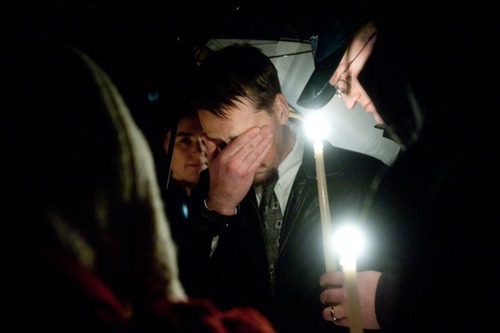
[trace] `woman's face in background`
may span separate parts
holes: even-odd
[[[207,161],[206,150],[205,146],[201,139],[203,131],[197,115],[184,117],[179,120],[177,126],[177,131],[172,155],[171,170],[171,177],[183,185],[188,193],[198,182],[200,172],[208,167]],[[168,151],[171,133],[169,130],[164,141],[164,147],[166,153]]]

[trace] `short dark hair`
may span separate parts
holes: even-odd
[[[273,113],[273,104],[276,96],[281,90],[277,69],[267,56],[258,48],[247,43],[235,43],[213,53],[202,62],[192,83],[189,94],[192,105],[196,110],[202,109],[213,113],[218,116],[227,117],[227,109],[236,106],[235,102],[244,98],[249,99],[254,105],[257,110],[265,110],[269,113]]]

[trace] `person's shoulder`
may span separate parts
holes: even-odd
[[[389,166],[380,160],[370,155],[363,153],[327,144],[324,147],[325,160],[328,160],[332,167],[338,171],[349,173],[361,174],[373,176],[385,171]]]
[[[345,161],[347,163],[357,163],[362,162],[380,166],[385,164],[381,160],[374,157],[365,153],[360,152],[332,145],[328,143],[324,145],[324,152],[325,156],[329,156],[333,158],[336,158],[341,161]]]

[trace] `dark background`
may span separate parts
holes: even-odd
[[[142,130],[150,145],[156,164],[160,183],[166,183],[164,175],[170,162],[163,148],[163,139],[167,130],[175,123],[176,114],[186,106],[183,100],[188,83],[196,67],[196,51],[202,48],[210,38],[220,38],[308,40],[315,13],[324,10],[320,1],[291,2],[283,0],[219,0],[213,1],[181,0],[17,0],[15,4],[16,20],[16,33],[12,36],[40,36],[54,38],[76,47],[88,55],[108,73],[120,92],[138,125]],[[332,0],[324,0],[331,5]]]
[[[317,4],[309,2],[291,4],[282,0],[269,1],[257,0],[248,1],[222,0],[204,2],[185,0],[174,1],[164,0],[65,0],[31,1],[21,0],[16,3],[18,31],[30,35],[48,35],[69,43],[85,52],[107,71],[123,96],[139,126],[149,133],[161,122],[170,121],[178,106],[196,63],[194,50],[202,46],[211,38],[295,39],[308,40],[311,17],[318,8]]]

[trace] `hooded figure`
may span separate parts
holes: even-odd
[[[37,329],[54,332],[182,332],[192,331],[215,332],[274,332],[266,320],[255,311],[236,309],[222,313],[207,300],[188,300],[178,277],[176,250],[165,215],[154,170],[152,155],[144,136],[135,123],[115,86],[104,71],[82,52],[50,40],[22,39],[5,50],[2,77],[5,84],[2,90],[2,196],[5,202],[2,211],[2,281],[1,286],[2,324],[22,330]]]
[[[297,102],[301,106],[311,109],[319,109],[325,106],[336,94],[340,97],[344,97],[333,85],[332,78],[338,67],[345,68],[348,81],[351,75],[349,67],[354,63],[361,52],[369,43],[371,39],[375,40],[375,46],[380,35],[374,32],[354,58],[346,56],[352,51],[354,38],[368,38],[359,36],[361,30],[370,30],[365,26],[370,23],[372,24],[380,18],[380,2],[350,1],[343,3],[334,3],[332,8],[324,9],[319,14],[310,39],[313,51],[315,68],[304,88]],[[381,107],[379,99],[375,104],[376,110],[365,110],[374,114],[377,123],[376,128],[384,129],[384,136],[397,142],[403,152],[417,140],[423,121],[423,110],[411,108],[412,99],[407,98],[409,88],[401,79],[397,69],[390,65],[384,64],[373,65],[382,72],[367,77],[377,77],[381,75],[393,78],[389,81],[377,80],[375,85],[391,92],[391,100],[384,99],[385,104],[382,111],[376,111]],[[347,108],[353,108],[355,103],[359,103],[364,107],[363,103],[368,104],[367,97],[361,97],[358,91],[354,91],[346,102]],[[385,112],[388,102],[392,103],[391,108],[399,112]],[[357,78],[361,83],[361,76],[368,70],[364,69]],[[376,55],[368,57],[372,63]],[[390,64],[388,58],[382,57],[384,61]],[[384,113],[384,117],[380,118],[380,113]]]
[[[488,5],[481,2],[448,5],[432,1],[388,2],[378,1],[371,16],[377,28],[377,36],[372,51],[357,79],[371,99],[390,131],[406,148],[377,186],[366,213],[365,231],[370,243],[369,253],[359,258],[358,267],[362,274],[372,270],[382,272],[376,292],[375,309],[379,326],[387,332],[482,332],[499,329],[495,318],[498,308],[500,272],[495,253],[499,252],[500,229],[497,224],[496,193],[500,184],[498,173],[500,169],[497,146],[500,130],[495,115],[498,105],[493,97],[498,92],[497,69],[498,50],[492,41],[498,36],[498,24]],[[335,305],[335,316],[345,316],[342,305]],[[329,318],[329,307],[322,312],[325,319]]]

